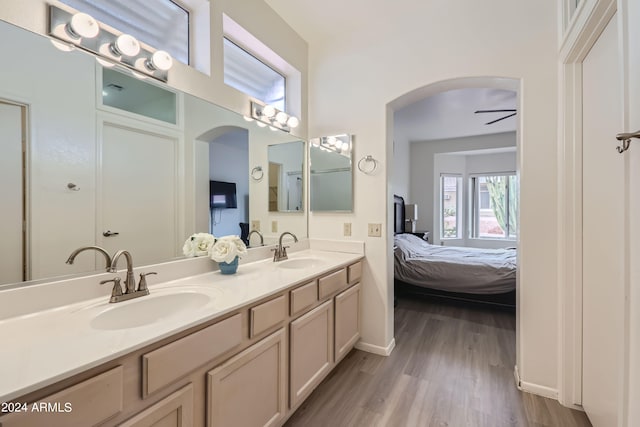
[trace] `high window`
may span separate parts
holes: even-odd
[[[442,239],[453,239],[461,237],[461,211],[462,189],[462,178],[460,175],[446,174],[442,174],[440,182],[441,204],[441,222],[440,226]]]
[[[174,1],[167,0],[155,1],[133,0],[62,0],[62,2],[78,10],[89,14],[98,20],[124,33],[130,34],[153,48],[167,51],[177,60],[186,64],[190,64],[190,12]]]
[[[269,104],[282,111],[286,111],[285,93],[286,89],[286,80],[284,76],[263,62],[255,56],[226,37],[224,39],[224,83],[265,103]]]
[[[475,175],[470,178],[471,200],[471,237],[476,238],[503,239],[515,239],[517,227],[518,193],[518,184],[516,174]]]

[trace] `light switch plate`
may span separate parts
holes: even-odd
[[[278,230],[278,222],[274,220],[271,225],[271,232],[277,232]]]
[[[252,221],[251,222],[251,229],[253,230],[260,231],[260,221],[258,220],[254,220]]]
[[[381,233],[382,225],[378,223],[369,223],[368,226],[368,236],[371,237],[381,237]]]
[[[351,232],[352,226],[353,225],[349,222],[350,223],[344,223],[343,234],[346,237],[350,237],[352,234],[352,230]]]

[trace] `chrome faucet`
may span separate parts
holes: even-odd
[[[114,273],[117,272],[117,263],[120,257],[120,256],[124,255],[126,259],[127,265],[127,274],[126,278],[124,282],[125,288],[125,294],[129,294],[136,291],[135,286],[135,280],[133,272],[133,263],[131,254],[125,250],[118,250],[114,255],[112,261],[112,265],[110,271]]]
[[[104,255],[106,262],[106,269],[109,273],[111,271],[112,259],[108,252],[104,248],[97,246],[88,246],[82,247],[77,249],[72,252],[66,261],[66,264],[72,265],[77,255],[82,252],[88,250],[94,250]]]
[[[298,238],[293,233],[289,232],[284,232],[280,236],[278,245],[275,249],[271,249],[274,251],[274,256],[273,261],[276,262],[289,259],[286,250],[289,246],[283,246],[282,243],[283,237],[288,234],[294,238],[294,242],[298,242]]]
[[[263,236],[259,231],[254,229],[250,231],[247,237],[248,246],[250,246],[250,240],[253,233],[257,233],[260,238],[260,246],[264,246],[264,240]]]
[[[131,254],[125,250],[119,250],[113,256],[110,269],[108,271],[113,273],[117,272],[117,263],[120,257],[124,255],[127,263],[127,271],[126,278],[124,282],[125,288],[123,293],[122,287],[120,285],[120,278],[116,277],[113,279],[101,281],[100,284],[103,284],[113,282],[114,286],[110,300],[111,303],[114,303],[128,300],[149,294],[146,281],[146,276],[152,274],[158,274],[154,272],[140,274],[140,280],[137,289],[133,272],[133,263]]]

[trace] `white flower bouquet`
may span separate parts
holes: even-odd
[[[207,256],[210,254],[210,251],[217,239],[211,234],[207,233],[196,233],[188,237],[183,246],[183,254],[188,257]]]
[[[219,262],[224,262],[229,263],[233,262],[235,258],[245,255],[247,253],[247,249],[243,241],[236,235],[231,235],[227,236],[224,236],[217,239],[210,250],[210,256],[212,260]]]

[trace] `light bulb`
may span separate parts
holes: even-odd
[[[112,62],[102,59],[103,58],[96,57],[96,61],[101,65],[104,67],[111,68],[115,66],[116,65]]]
[[[267,126],[265,123],[258,121],[256,121],[256,123],[259,127],[263,128]]]
[[[243,116],[244,120],[248,122],[250,122],[254,120],[253,118],[247,116]]]
[[[279,130],[277,128],[273,126],[269,126],[269,127],[271,131],[275,131]]]
[[[111,51],[117,56],[127,56],[131,57],[135,56],[139,53],[141,48],[139,43],[136,38],[128,34],[123,34],[118,36],[114,43],[111,44]]]
[[[289,117],[286,113],[282,112],[278,112],[275,117],[276,120],[283,125],[286,124]]]
[[[333,136],[329,136],[327,139],[327,143],[331,146],[335,146],[337,141],[337,139]]]
[[[276,109],[272,105],[268,105],[263,108],[262,113],[265,117],[270,118],[274,117],[275,114],[276,116]]]
[[[341,150],[343,145],[343,142],[341,140],[337,140],[335,144],[335,147],[339,150]]]
[[[91,16],[85,13],[75,13],[72,17],[67,27],[67,33],[74,38],[93,38],[97,36],[100,30],[98,22]]]
[[[165,51],[159,50],[154,52],[150,59],[146,60],[146,66],[151,70],[157,70],[166,71],[170,69],[173,64],[173,60],[170,54]]]
[[[287,124],[290,128],[296,128],[299,124],[299,120],[297,117],[293,116],[292,116],[288,119]]]

